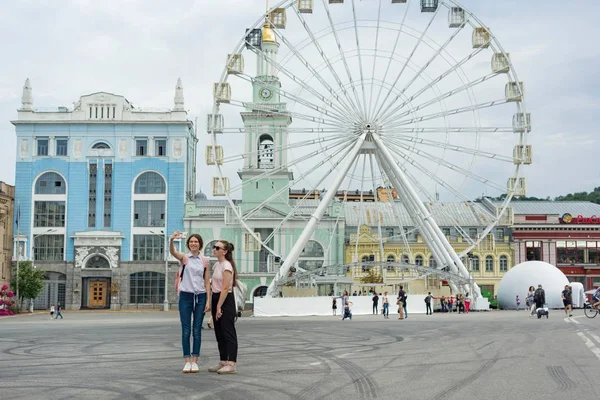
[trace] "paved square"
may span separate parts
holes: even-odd
[[[406,320],[383,320],[381,316],[357,316],[351,321],[340,321],[338,317],[273,318],[267,319],[241,318],[237,325],[240,344],[238,375],[224,376],[207,373],[206,368],[218,359],[214,331],[204,329],[199,374],[181,374],[180,326],[177,313],[156,313],[66,312],[64,320],[50,320],[47,315],[25,316],[0,320],[0,397],[6,399],[304,399],[513,399],[600,398],[600,317],[591,321],[577,311],[574,318],[565,320],[563,312],[553,311],[549,319],[528,318],[525,312],[506,311],[455,315],[412,315]]]

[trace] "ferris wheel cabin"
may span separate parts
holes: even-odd
[[[297,7],[299,12],[302,13],[312,13],[313,5],[313,0],[297,0]]]
[[[510,71],[510,55],[507,53],[495,53],[492,58],[492,71],[495,73],[506,73]]]
[[[457,7],[451,7],[449,11],[448,17],[449,27],[452,28],[461,28],[465,26],[466,22],[466,17],[464,9]]]
[[[523,165],[530,165],[532,162],[532,145],[518,145],[514,147],[513,154],[514,161],[512,162],[516,165],[522,164]]]
[[[531,130],[531,114],[529,113],[523,114],[525,113],[517,113],[513,115],[513,130],[515,133],[530,132]]]
[[[223,150],[223,146],[219,145],[216,146],[208,145],[207,144],[205,156],[207,165],[223,165],[223,158],[224,154]]]
[[[481,27],[476,27],[473,32],[472,39],[472,44],[473,48],[488,48],[490,44],[491,39],[491,35],[487,28]]]
[[[229,83],[215,83],[214,86],[214,92],[213,92],[215,100],[218,103],[229,103],[231,99],[231,87]]]
[[[213,196],[226,196],[226,195],[230,188],[229,178],[225,177],[213,177],[212,186],[212,192]]]
[[[522,101],[524,93],[524,87],[523,82],[508,82],[505,86],[505,95],[506,101],[511,102]]]
[[[421,0],[421,12],[436,12],[437,10],[439,1],[437,0]]]
[[[224,123],[224,118],[222,114],[208,114],[207,117],[207,133],[223,133]]]
[[[236,53],[238,54],[228,54],[227,59],[227,73],[235,75],[238,74],[242,74],[244,69],[244,59],[242,54]]]
[[[287,21],[286,12],[287,11],[283,8],[275,8],[270,14],[268,19],[275,28],[281,29],[285,29]]]

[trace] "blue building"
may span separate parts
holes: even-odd
[[[69,309],[100,308],[162,307],[164,301],[176,302],[176,294],[165,281],[166,271],[174,271],[165,255],[165,243],[169,232],[183,228],[184,202],[195,194],[195,162],[197,141],[193,124],[187,119],[181,82],[177,81],[173,109],[138,109],[123,96],[100,92],[82,96],[73,108],[34,109],[31,85],[28,79],[23,89],[22,106],[18,111],[18,119],[13,122],[17,137],[15,212],[18,217],[15,228],[15,258],[32,260],[35,266],[45,270],[47,281],[42,294],[35,302],[36,308],[45,308],[51,303],[60,303]]]

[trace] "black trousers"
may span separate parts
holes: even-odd
[[[431,303],[426,303],[426,314],[432,314],[432,312]]]
[[[236,362],[237,358],[238,348],[237,335],[235,327],[235,320],[237,312],[233,292],[228,294],[222,306],[222,316],[218,320],[216,317],[216,311],[220,296],[220,293],[212,293],[211,312],[213,319],[214,329],[219,351],[221,361],[229,361]]]

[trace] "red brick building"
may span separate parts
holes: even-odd
[[[543,202],[515,201],[510,204],[514,217],[513,232],[514,256],[515,264],[531,260],[541,260],[556,266],[561,269],[571,282],[581,282],[587,290],[600,286],[600,205],[589,202],[557,202],[553,201]]]

